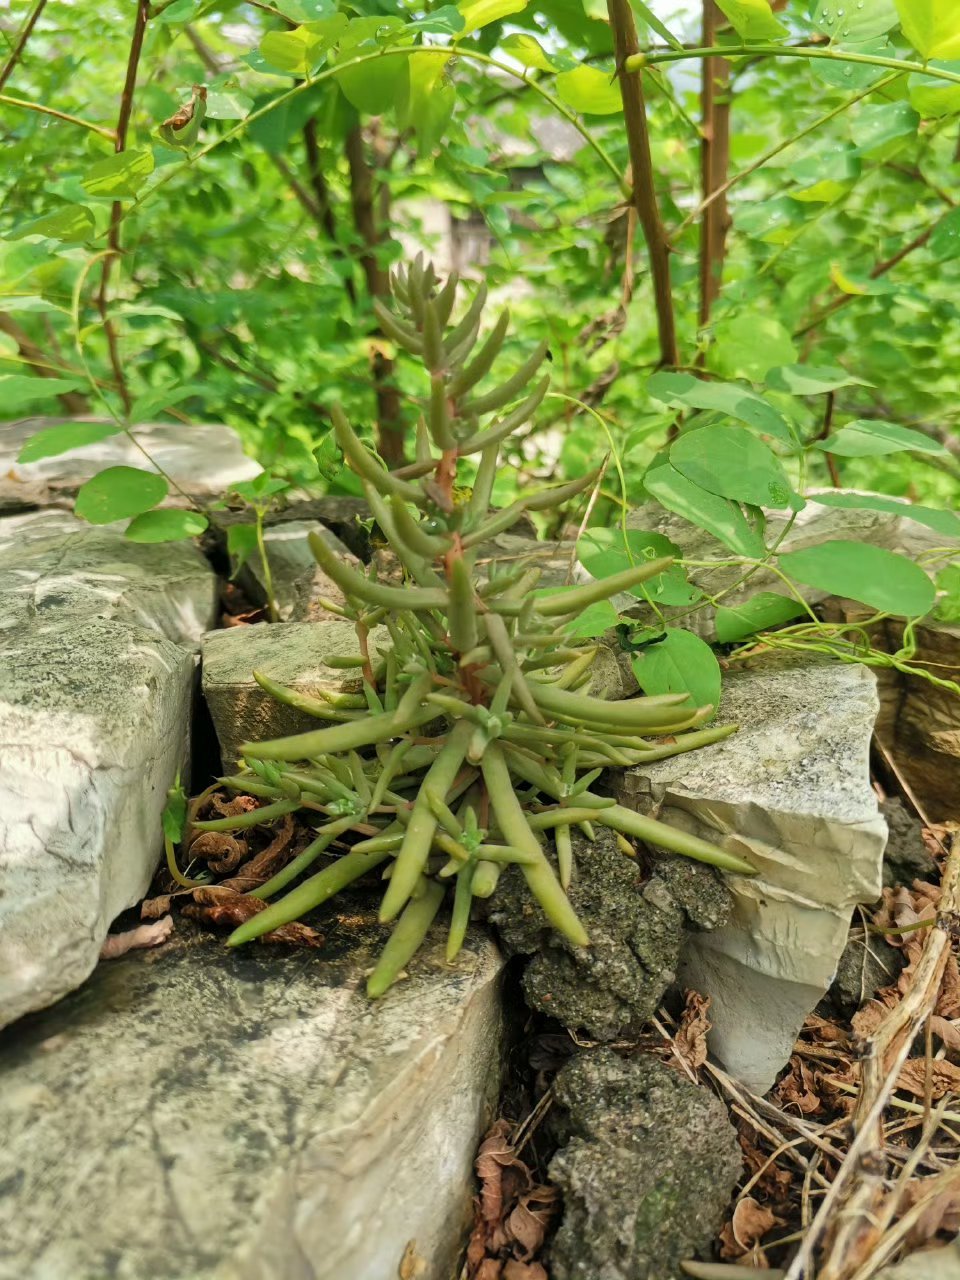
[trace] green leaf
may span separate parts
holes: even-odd
[[[158,543],[188,539],[198,536],[207,528],[209,522],[206,517],[196,512],[171,509],[147,511],[135,517],[125,531],[125,537],[132,541],[142,543]]]
[[[817,441],[814,447],[838,456],[855,457],[877,456],[906,451],[912,451],[943,456],[949,452],[940,442],[918,431],[884,421],[859,419],[845,425],[822,441]]]
[[[160,11],[155,20],[161,23],[175,23],[192,21],[198,10],[202,7],[201,0],[175,0]]]
[[[268,32],[260,42],[260,52],[269,64],[279,70],[302,76],[313,68],[347,28],[348,22],[346,15],[337,13],[316,22],[306,23],[291,30]]]
[[[17,457],[18,463],[31,463],[47,457],[55,456],[96,442],[121,432],[121,427],[111,422],[97,423],[69,422],[43,429],[26,441]]]
[[[914,74],[908,77],[908,95],[910,103],[923,118],[940,118],[960,112],[960,84],[947,82],[932,76]],[[938,61],[930,64],[932,68],[944,69],[955,74],[960,73],[960,62],[948,62]]]
[[[573,110],[585,114],[608,115],[622,112],[622,99],[618,83],[608,73],[591,66],[583,65],[557,75],[554,83],[557,94]]]
[[[909,617],[924,616],[934,604],[935,585],[919,566],[906,557],[879,547],[855,540],[831,540],[809,548],[782,554],[779,558],[780,568],[799,582],[837,596],[857,600],[879,611]]]
[[[80,183],[90,196],[103,197],[132,197],[137,195],[147,178],[154,171],[154,155],[151,149],[133,149],[111,156],[92,165]]]
[[[721,606],[716,610],[715,627],[718,643],[735,643],[759,632],[776,627],[805,613],[804,607],[793,598],[772,592],[760,592],[736,607]]]
[[[891,513],[917,522],[949,538],[960,538],[960,517],[952,511],[933,508],[881,495],[853,493],[832,492],[818,494],[809,500],[818,504],[837,508],[874,510]]]
[[[525,67],[549,72],[556,71],[556,66],[549,59],[536,39],[530,35],[519,33],[515,33],[508,36],[500,42],[501,49]]]
[[[765,444],[749,431],[736,425],[719,423],[687,431],[679,436],[670,448],[670,461],[677,470],[689,480],[720,497],[761,507],[786,508],[799,501],[779,460]]]
[[[231,576],[235,577],[249,558],[257,549],[257,538],[255,525],[251,524],[235,524],[228,527],[227,532],[227,548],[233,567],[233,571]]]
[[[951,210],[939,220],[934,229],[929,242],[929,250],[934,257],[939,260],[948,260],[960,256],[960,208]]]
[[[115,466],[99,472],[84,484],[78,492],[75,505],[76,514],[90,523],[100,525],[135,516],[154,507],[168,494],[167,481],[161,476],[143,469],[124,466]]]
[[[960,57],[960,9],[955,0],[896,0],[896,7],[899,14],[903,34],[924,59],[939,58],[947,59]]]
[[[851,133],[859,154],[876,158],[887,158],[900,149],[905,141],[916,136],[920,123],[920,117],[908,102],[898,102],[862,105],[853,120]]]
[[[771,316],[752,314],[742,314],[734,317],[719,320],[713,327],[715,344],[710,353],[711,364],[720,373],[728,377],[742,376],[761,383],[771,367],[795,363],[798,351],[788,331],[780,321]]]
[[[567,633],[570,637],[587,639],[599,637],[617,625],[619,621],[619,616],[615,607],[609,600],[598,602],[583,609],[572,624],[567,629]]]
[[[933,616],[938,621],[948,623],[960,623],[960,565],[948,565],[936,575],[936,586],[939,593],[944,593],[938,599]]]
[[[689,480],[667,462],[657,462],[644,475],[644,486],[647,492],[669,510],[681,516],[714,536],[733,553],[753,559],[762,557],[766,552],[761,537],[748,523],[740,507],[733,503],[717,496]]]
[[[344,459],[344,453],[331,429],[320,444],[314,448],[313,454],[321,476],[329,482],[335,480],[343,469]]]
[[[182,838],[187,816],[187,796],[179,781],[179,776],[177,781],[167,794],[167,800],[162,815],[162,828],[165,836],[175,845],[179,843]]]
[[[787,30],[773,14],[769,0],[717,0],[718,6],[744,41],[759,41],[778,40],[787,34]]]
[[[409,70],[405,59],[397,58],[375,59],[369,63],[338,72],[336,79],[345,97],[361,113],[375,115],[390,110],[399,101],[404,101],[407,93]],[[395,18],[362,17],[351,20],[339,44],[337,60],[341,62],[368,53],[373,53],[389,39],[406,39],[404,22]]]
[[[808,396],[824,394],[845,387],[857,385],[868,386],[873,385],[865,380],[849,374],[843,368],[826,366],[820,367],[802,364],[794,364],[772,368],[766,375],[766,386],[772,390],[781,391],[800,396]]]
[[[527,6],[527,0],[462,0],[457,6],[465,22],[459,36],[466,36],[506,16],[522,12]]]
[[[678,50],[683,47],[682,43],[674,36],[648,5],[641,0],[631,0],[631,6],[647,26],[657,34],[671,47]]]
[[[0,375],[0,405],[4,414],[8,414],[27,404],[47,399],[63,393],[81,388],[85,384],[76,379],[42,378],[16,374]]]
[[[167,409],[189,397],[205,395],[207,389],[198,383],[151,390],[136,398],[130,407],[129,416],[130,421],[143,423],[151,420],[157,413]]]
[[[287,490],[291,487],[289,481],[268,471],[263,471],[249,480],[237,482],[230,486],[229,492],[241,498],[245,501],[254,506],[263,504],[276,495]]]
[[[18,240],[31,235],[37,235],[66,242],[79,242],[88,239],[95,230],[94,216],[86,206],[72,204],[56,211],[19,225],[7,234],[9,240]]]
[[[709,645],[692,632],[680,628],[666,627],[664,640],[652,643],[633,656],[632,665],[639,684],[645,694],[688,693],[696,707],[710,705],[716,710],[719,704],[721,685],[721,671],[716,657]]]
[[[898,17],[893,0],[863,0],[859,3],[838,4],[836,0],[819,0],[813,16],[813,22],[818,28],[830,37],[832,42],[843,41],[847,43],[864,42],[885,34],[898,23]]]
[[[445,50],[438,53],[414,54],[407,60],[408,78],[406,86],[406,100],[398,107],[397,118],[401,128],[413,127],[417,135],[420,156],[429,155],[440,142],[453,113],[457,93],[445,74],[450,56]]]
[[[788,171],[798,184],[790,191],[791,198],[806,203],[831,203],[847,193],[860,176],[862,165],[856,151],[847,146],[829,152],[822,150],[818,153],[788,166]]]
[[[651,560],[669,556],[681,561],[683,551],[662,534],[618,528],[590,528],[577,540],[577,556],[582,566],[596,579],[603,579]],[[689,604],[700,598],[700,592],[687,581],[682,565],[678,563],[663,573],[630,589],[630,593],[642,600],[650,599],[661,605],[680,606]]]
[[[738,384],[700,379],[688,373],[655,373],[647,381],[647,391],[653,398],[666,402],[682,403],[698,409],[715,410],[736,418],[759,431],[790,443],[794,442],[790,425],[776,409],[751,390]]]
[[[462,14],[456,6],[446,5],[431,11],[427,16],[406,24],[406,30],[411,31],[452,35],[458,35],[463,29],[465,24]]]
[[[253,99],[237,89],[229,90],[209,90],[207,98],[206,118],[211,119],[222,119],[233,120],[244,119],[253,108]]]

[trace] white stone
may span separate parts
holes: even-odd
[[[668,823],[698,833],[751,862],[760,873],[756,878],[726,877],[736,903],[731,923],[713,932],[691,935],[679,981],[711,997],[711,1047],[730,1071],[756,1092],[765,1093],[788,1058],[800,1026],[830,984],[844,946],[853,905],[879,897],[886,831],[869,778],[869,744],[878,706],[873,673],[860,666],[794,658],[761,660],[726,675],[718,722],[739,722],[739,733],[708,748],[629,771],[624,777],[624,801],[643,811],[657,808]]]
[[[120,620],[157,631],[177,643],[195,645],[216,618],[217,582],[199,548],[188,542],[152,544],[135,543],[123,537],[121,525],[93,526],[61,510],[33,511],[0,519],[0,631],[67,619],[74,622],[97,618]]]
[[[127,541],[116,528],[95,528],[57,510],[0,519],[0,1025],[55,1000],[84,981],[93,968],[110,922],[144,893],[162,849],[160,818],[174,774],[185,764],[196,671],[195,644],[216,615],[216,578],[197,549],[189,544],[140,545]]]
[[[410,976],[375,1004],[363,994],[363,975],[375,952],[358,938],[355,914],[318,952],[256,946],[228,952],[218,938],[179,934],[162,947],[101,964],[85,989],[0,1038],[0,1133],[0,1280],[146,1280],[398,1280],[450,1280],[466,1237],[475,1187],[471,1165],[498,1091],[503,1047],[499,953],[483,935],[471,934],[455,967],[444,965],[440,938],[409,965]]]
[[[162,848],[160,820],[168,788],[186,756],[195,666],[193,653],[150,631],[116,622],[87,619],[40,626],[33,624],[0,631],[0,1026],[54,1001],[83,982],[92,971],[111,921],[145,893]]]
[[[324,525],[317,521],[287,521],[270,526],[265,530],[264,538],[275,600],[280,621],[332,621],[338,616],[323,607],[319,598],[325,598],[339,605],[343,603],[343,592],[319,567],[309,546],[308,535],[315,532],[346,564],[357,567],[359,562],[349,549]],[[259,551],[254,551],[245,567],[259,598],[266,600],[267,578]]]
[[[0,431],[0,509],[45,504],[75,494],[81,485],[103,468],[120,465],[155,470],[126,434],[118,434],[69,452],[25,464],[15,460],[26,442],[43,429],[71,421],[94,422],[103,420],[88,416],[76,419],[33,417],[2,424]],[[231,484],[255,477],[263,468],[244,454],[240,438],[232,428],[221,424],[197,424],[162,423],[135,425],[134,434],[160,468],[191,496],[220,499]]]

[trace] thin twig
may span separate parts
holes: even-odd
[[[37,21],[42,13],[48,0],[37,0],[23,25],[16,41],[6,62],[0,72],[0,91],[4,87],[22,56],[24,49]]]

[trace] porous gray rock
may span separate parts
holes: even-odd
[[[162,850],[160,819],[167,791],[186,759],[196,668],[194,643],[215,617],[217,581],[200,553],[190,544],[141,545],[127,541],[116,527],[94,529],[62,511],[39,511],[0,520],[0,1026],[54,1000],[84,981],[94,966],[111,920],[144,893]]]
[[[211,632],[204,638],[202,651],[203,693],[215,725],[225,767],[238,758],[241,744],[315,729],[327,723],[275,700],[255,682],[254,670],[313,699],[362,690],[362,674],[358,668],[348,669],[326,666],[325,657],[340,655],[359,656],[359,647],[354,625],[341,619],[324,622],[261,624]],[[368,641],[371,658],[390,647],[389,635],[385,628],[373,628]]]
[[[496,894],[490,901],[490,917],[509,953],[530,956],[522,977],[528,1004],[597,1040],[610,1040],[627,1027],[638,1025],[655,1012],[676,976],[686,929],[715,929],[729,918],[731,895],[711,867],[663,853],[647,868],[623,853],[610,830],[597,826],[595,843],[574,834],[575,873],[568,895],[591,940],[589,948],[578,948],[551,928],[516,867],[502,877]]]
[[[549,1165],[549,1177],[563,1192],[563,1218],[549,1254],[551,1280],[677,1280],[680,1262],[708,1246],[719,1227],[741,1171],[742,1159],[736,1135],[721,1102],[707,1088],[699,1087],[655,1059],[642,1056],[623,1058],[605,1048],[579,1054],[562,1068],[555,1081],[553,1131],[563,1144]]]
[[[71,419],[52,417],[29,417],[0,425],[0,512],[46,505],[71,498],[88,479],[104,468],[121,465],[154,470],[149,461],[127,436],[121,432],[94,443],[30,463],[18,463],[17,458],[24,444],[42,430],[74,421],[101,422],[106,420],[90,417]],[[162,423],[134,425],[136,437],[158,465],[182,490],[194,497],[220,499],[231,484],[253,478],[263,469],[243,452],[240,438],[232,428],[222,424],[195,424]],[[184,502],[173,490],[168,501],[175,506]]]
[[[0,1280],[105,1280],[391,1280],[405,1273],[423,1280],[449,1280],[468,1227],[474,1190],[472,1160],[499,1088],[502,1045],[499,954],[487,938],[472,931],[455,967],[445,965],[440,936],[409,965],[409,976],[375,1004],[363,993],[364,973],[376,954],[351,917],[339,925],[335,914],[320,922],[329,937],[326,950],[297,952],[272,946],[228,952],[217,938],[178,930],[169,944],[102,964],[83,990],[0,1037],[0,1131]]]
[[[757,877],[725,877],[735,902],[730,922],[713,931],[688,935],[679,973],[682,984],[712,997],[710,1046],[731,1072],[758,1093],[765,1093],[787,1060],[802,1022],[830,986],[846,941],[852,907],[878,899],[886,831],[869,778],[869,748],[878,705],[873,673],[864,667],[790,655],[753,660],[726,675],[718,720],[740,724],[739,732],[708,748],[626,771],[620,788],[622,802],[708,839],[756,866]]]
[[[843,1016],[849,1018],[881,988],[896,982],[904,963],[903,954],[878,935],[864,935],[862,930],[853,931],[841,955],[835,976],[826,1000]]]
[[[881,811],[888,825],[889,837],[884,856],[883,881],[885,888],[900,884],[910,887],[916,879],[928,882],[934,881],[938,874],[935,860],[923,840],[921,823],[905,806],[899,798],[893,796],[880,804]]]

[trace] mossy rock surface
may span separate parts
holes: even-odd
[[[589,948],[579,948],[551,929],[517,869],[502,877],[489,914],[508,953],[531,955],[522,980],[527,1000],[533,1007],[598,1040],[611,1040],[625,1027],[642,1022],[654,1013],[675,978],[685,933],[690,928],[717,928],[728,919],[731,895],[713,869],[685,858],[658,854],[651,870],[622,852],[612,832],[598,827],[595,842],[574,836],[576,870],[568,895],[592,942]]]
[[[622,1057],[603,1047],[578,1055],[562,1069],[555,1081],[554,1135],[564,1144],[550,1163],[549,1176],[563,1191],[563,1221],[550,1249],[551,1280],[678,1280],[681,1261],[704,1251],[716,1235],[741,1171],[741,1154],[734,1129],[719,1098],[651,1057]]]

